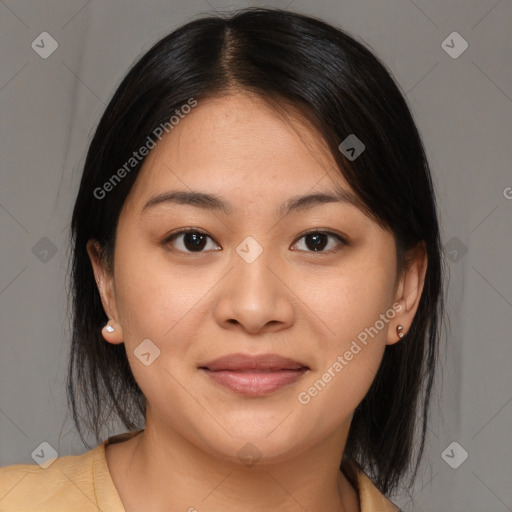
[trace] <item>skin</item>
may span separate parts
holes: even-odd
[[[297,116],[285,116],[250,93],[236,92],[202,101],[149,153],[119,216],[113,274],[101,262],[97,241],[90,240],[87,247],[105,310],[115,331],[102,330],[106,343],[124,343],[132,371],[147,400],[146,431],[126,442],[107,446],[107,464],[127,512],[144,510],[253,511],[360,511],[358,496],[339,468],[353,412],[368,390],[380,364],[385,347],[399,341],[395,328],[400,323],[408,331],[419,303],[427,262],[424,251],[416,251],[406,272],[397,276],[394,236],[349,203],[326,203],[282,217],[276,209],[291,196],[350,187],[337,169],[322,139]],[[298,382],[262,397],[246,397],[219,386],[198,369],[202,363],[236,351],[253,355],[271,352],[300,361],[310,369]],[[359,333],[376,322],[395,302],[403,308],[307,405],[299,403],[297,396],[316,382],[350,346]],[[209,211],[192,205],[166,204],[142,211],[145,203],[156,194],[175,189],[215,193],[231,203],[231,214]],[[165,244],[168,234],[191,226],[209,234],[202,252],[194,252],[182,234]],[[347,246],[331,235],[324,239],[330,254],[314,251],[304,232],[311,229],[336,232],[348,239]],[[147,367],[135,357],[134,351],[143,339],[150,339],[160,350],[160,356]],[[254,262],[248,264],[235,250],[248,235],[254,238],[264,251]],[[249,468],[236,454],[248,441],[257,447],[262,459]]]

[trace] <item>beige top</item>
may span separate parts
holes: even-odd
[[[126,512],[115,487],[106,462],[105,445],[123,441],[141,432],[140,430],[110,437],[95,448],[83,454],[66,456],[58,458],[45,469],[37,465],[14,465],[0,468],[0,512]],[[400,510],[380,493],[364,472],[358,471],[357,476],[357,484],[361,506],[361,512],[396,512]]]

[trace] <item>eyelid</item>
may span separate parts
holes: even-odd
[[[292,245],[292,246],[297,244],[299,240],[300,240],[309,234],[317,234],[315,233],[331,236],[335,238],[339,241],[342,246],[349,246],[350,244],[347,236],[327,228],[313,228],[300,234]],[[339,251],[339,248],[332,249],[320,251],[300,251],[309,254],[322,254],[327,255],[332,254]]]
[[[349,245],[348,237],[342,233],[327,228],[323,228],[319,227],[320,228],[313,228],[302,233],[298,236],[297,240],[299,240],[303,237],[309,234],[317,233],[322,234],[331,235],[337,238],[342,242],[347,245]]]
[[[292,246],[296,245],[300,240],[309,234],[322,234],[336,238],[340,242],[342,246],[349,246],[350,243],[347,236],[332,230],[325,228],[314,228],[301,233],[292,244]],[[164,237],[162,244],[163,246],[167,246],[171,242],[173,238],[186,233],[198,233],[204,235],[212,240],[219,246],[220,246],[213,237],[200,228],[188,227],[186,228],[181,228]],[[314,254],[331,254],[339,250],[338,248],[320,251],[299,251]],[[187,254],[200,254],[212,251],[197,251],[199,252],[177,250],[177,252]]]
[[[219,246],[221,245],[216,242],[214,238],[205,231],[199,228],[191,227],[181,228],[177,230],[172,232],[164,237],[162,244],[165,247],[169,245],[173,238],[183,234],[190,233],[198,233],[204,235],[212,240]],[[203,253],[212,252],[210,251],[201,251],[197,252],[189,251],[184,251],[173,249],[175,251],[179,253],[186,254],[196,254],[198,255]]]

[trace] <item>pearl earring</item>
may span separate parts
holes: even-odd
[[[403,332],[403,327],[401,324],[396,327],[398,337],[401,338],[407,333]]]
[[[105,327],[106,331],[110,333],[114,332],[115,330],[116,329],[112,326],[107,324]]]

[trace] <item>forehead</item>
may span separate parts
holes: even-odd
[[[349,185],[340,173],[327,145],[318,133],[295,110],[272,108],[263,98],[247,93],[237,93],[198,101],[198,105],[188,114],[184,115],[147,156],[130,193],[129,200],[140,210],[149,196],[172,189],[198,189],[230,198],[230,202],[280,201],[287,197],[320,190],[332,190],[341,187],[350,192]]]

